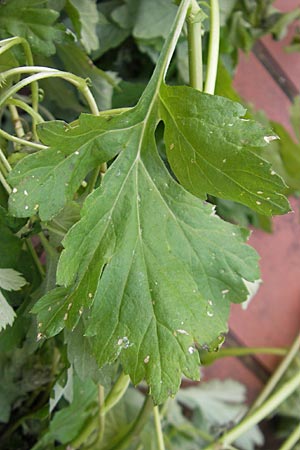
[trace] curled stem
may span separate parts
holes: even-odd
[[[19,74],[26,74],[35,73],[27,77],[6,90],[0,98],[0,106],[6,102],[11,97],[19,91],[19,90],[32,83],[39,80],[49,78],[62,78],[74,85],[83,95],[92,113],[96,115],[99,115],[97,104],[89,88],[88,88],[86,80],[71,73],[55,69],[36,66],[32,66],[28,67],[24,66],[8,70],[2,73],[1,76],[2,81],[12,76]]]
[[[44,120],[42,116],[37,112],[29,105],[23,101],[18,99],[12,98],[10,100],[9,98],[6,102],[7,105],[13,105],[23,110],[29,114],[36,123],[37,124],[43,122],[44,122]]]
[[[7,51],[11,48],[16,45],[22,45],[24,51],[26,62],[29,67],[34,65],[33,57],[30,46],[24,38],[20,37],[14,37],[12,38],[5,39],[0,42],[0,55]],[[31,85],[32,101],[32,105],[34,112],[38,113],[39,94],[38,93],[38,83],[34,80]],[[33,132],[36,138],[36,125],[34,117],[33,120]]]

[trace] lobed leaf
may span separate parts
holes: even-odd
[[[258,279],[257,256],[254,250],[243,244],[248,232],[225,223],[214,215],[212,207],[203,203],[180,187],[167,171],[157,152],[154,136],[156,115],[152,114],[146,123],[142,116],[148,112],[142,104],[126,114],[127,127],[131,130],[130,140],[126,142],[127,132],[116,125],[123,115],[112,118],[112,126],[119,129],[119,142],[124,141],[126,147],[109,169],[102,185],[89,196],[82,210],[82,219],[71,229],[63,243],[66,249],[61,257],[58,269],[58,284],[66,285],[46,295],[36,306],[34,311],[39,313],[40,331],[47,335],[56,334],[66,325],[71,328],[76,326],[83,310],[92,306],[87,334],[92,336],[91,343],[100,366],[113,361],[120,355],[123,367],[135,384],[145,377],[149,384],[155,401],[159,402],[178,389],[182,371],[191,378],[197,379],[199,359],[193,343],[207,344],[227,329],[229,301],[242,302],[248,295],[242,278],[253,280]],[[47,315],[49,304],[53,309]]]
[[[120,357],[124,371],[129,374],[135,385],[145,378],[149,385],[155,402],[160,403],[179,388],[182,373],[196,380],[199,376],[199,357],[194,343],[207,346],[227,330],[227,322],[230,302],[243,302],[249,294],[243,280],[255,281],[259,276],[256,251],[244,244],[249,232],[222,221],[216,216],[212,207],[185,190],[169,173],[157,151],[155,137],[156,125],[163,119],[165,127],[165,138],[172,167],[182,184],[204,199],[209,192],[232,198],[237,196],[266,214],[288,210],[288,203],[280,193],[285,187],[280,177],[271,174],[269,164],[254,153],[255,148],[264,142],[265,131],[253,122],[246,122],[239,119],[245,112],[242,106],[228,100],[199,93],[191,88],[164,86],[163,79],[173,47],[185,18],[184,9],[189,6],[186,0],[179,8],[179,12],[150,82],[136,107],[125,112],[102,118],[82,117],[86,124],[72,129],[67,133],[76,148],[80,139],[86,140],[85,125],[90,137],[88,146],[95,145],[98,157],[109,149],[106,158],[118,155],[107,171],[102,183],[84,202],[81,219],[71,228],[63,242],[64,250],[60,259],[57,272],[57,282],[60,286],[40,300],[34,309],[38,316],[40,334],[51,337],[66,326],[72,330],[78,323],[81,316],[85,318],[85,335],[90,337],[91,348],[100,367]],[[269,193],[270,201],[255,191],[251,176],[259,179],[261,184],[255,188]],[[191,179],[190,175],[192,157],[198,160]],[[53,138],[53,146],[65,142],[62,132],[57,141]],[[181,166],[177,164],[172,155],[174,149]]]
[[[102,163],[114,157],[122,149],[121,145],[112,147],[111,140],[118,144],[116,135],[110,125],[111,116],[96,117],[88,115],[81,115],[78,124],[70,126],[63,122],[57,121],[39,125],[39,135],[44,143],[51,147],[22,159],[9,175],[9,181],[14,188],[9,200],[10,213],[18,217],[29,217],[39,211],[41,220],[49,220],[56,215],[73,196],[88,172]]]
[[[239,104],[225,98],[201,93],[189,87],[174,87],[163,85],[160,91],[160,100],[161,116],[165,124],[165,140],[168,159],[173,170],[182,185],[194,194],[204,199],[209,194],[226,199],[240,202],[264,215],[285,214],[289,209],[289,204],[285,196],[281,194],[285,186],[283,180],[271,169],[271,165],[257,154],[256,147],[263,147],[274,137],[254,121],[241,119],[245,114],[246,110]]]

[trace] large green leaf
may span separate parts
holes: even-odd
[[[11,0],[0,4],[0,36],[3,38],[11,36],[21,36],[28,40],[34,52],[48,56],[55,53],[55,43],[63,40],[65,35],[64,28],[55,23],[59,15],[56,11],[47,8],[47,0]]]
[[[246,299],[248,292],[243,280],[255,281],[259,276],[256,252],[244,243],[248,235],[247,231],[221,221],[214,213],[213,207],[196,198],[177,183],[167,170],[156,148],[155,133],[158,122],[162,119],[165,123],[167,145],[171,151],[177,143],[169,140],[181,135],[183,140],[195,139],[195,116],[198,126],[200,110],[205,117],[204,128],[200,133],[199,147],[209,123],[220,127],[214,140],[219,159],[229,158],[228,151],[236,152],[237,141],[252,139],[255,146],[264,141],[264,130],[249,122],[239,121],[238,117],[243,111],[242,107],[227,100],[198,93],[191,88],[165,87],[163,78],[181,28],[189,2],[185,0],[179,8],[179,13],[166,43],[152,79],[137,106],[125,112],[113,115],[109,119],[85,117],[86,125],[94,134],[96,142],[101,134],[101,146],[97,148],[100,155],[109,141],[111,155],[120,154],[110,166],[102,184],[87,199],[83,207],[81,220],[71,228],[63,242],[64,248],[57,271],[57,281],[60,286],[40,300],[34,309],[38,316],[40,333],[49,336],[57,333],[65,326],[73,330],[83,313],[87,324],[85,334],[90,337],[91,345],[99,366],[112,363],[119,355],[125,372],[129,373],[134,384],[146,378],[155,402],[161,402],[178,389],[182,372],[187,376],[195,379],[199,377],[199,358],[193,343],[208,344],[227,329],[227,321],[230,301],[240,302]],[[251,146],[240,150],[251,155],[236,163],[237,183],[232,172],[233,185],[239,185],[239,171],[262,172],[264,176],[258,188],[268,192],[272,185],[272,199],[281,204],[280,213],[288,205],[280,193],[273,192],[274,188],[283,189],[284,185],[279,177],[271,175],[267,162],[251,154]],[[68,131],[76,134],[75,143],[84,132],[84,126]],[[241,185],[240,192],[248,195],[248,187]],[[172,105],[173,96],[178,97],[179,105]],[[224,144],[224,135],[228,137],[231,147]],[[230,128],[235,128],[234,137],[230,140]],[[186,113],[184,121],[176,108]],[[222,173],[214,160],[220,178]],[[224,125],[218,122],[221,115]],[[235,125],[228,127],[231,119]],[[202,198],[207,193],[203,187]],[[168,106],[172,112],[171,116],[167,111]],[[264,210],[269,212],[270,204]]]

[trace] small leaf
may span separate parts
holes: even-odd
[[[80,37],[82,43],[88,54],[93,50],[97,50],[99,46],[99,43],[96,31],[96,27],[98,20],[98,13],[95,0],[68,0],[66,8],[69,16],[73,23],[76,32]]]
[[[281,178],[272,172],[270,164],[255,153],[254,148],[264,146],[273,137],[254,121],[240,119],[245,113],[245,109],[239,104],[224,98],[201,93],[189,87],[174,87],[163,85],[160,91],[161,116],[165,123],[165,139],[168,159],[175,174],[183,186],[199,197],[205,199],[207,194],[240,202],[265,215],[280,214],[286,213],[289,209],[288,200],[280,193],[286,188]]]
[[[7,325],[12,325],[14,321],[16,315],[13,309],[8,303],[0,290],[0,331],[6,328]]]
[[[20,273],[12,269],[0,269],[0,288],[9,291],[16,291],[21,289],[26,283],[26,281]]]

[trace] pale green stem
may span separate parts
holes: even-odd
[[[218,449],[223,448],[222,445],[229,445],[235,441],[246,432],[256,425],[262,420],[270,414],[297,389],[299,388],[300,384],[300,371],[289,380],[285,383],[264,403],[254,411],[251,415],[247,416],[236,426],[226,433],[219,439],[212,444],[206,447],[205,450],[214,450]]]
[[[46,252],[54,257],[58,255],[58,253],[54,247],[50,244],[48,240],[45,236],[43,232],[39,232],[38,235],[43,246]]]
[[[0,181],[3,186],[9,195],[11,194],[12,190],[8,183],[7,183],[6,179],[0,170]]]
[[[106,413],[118,403],[125,393],[129,385],[130,381],[130,377],[122,372],[121,373],[111,390],[108,394],[105,400],[104,405],[104,409],[105,413]]]
[[[205,92],[209,94],[214,94],[216,81],[219,53],[220,29],[220,19],[219,4],[218,0],[211,0],[210,23],[210,33],[208,53],[208,58],[206,79],[205,86]]]
[[[25,134],[25,132],[17,109],[15,105],[10,104],[9,107],[9,109],[14,126],[16,133],[18,138],[22,138]]]
[[[12,47],[16,45],[22,45],[24,51],[26,62],[28,66],[34,66],[33,58],[30,46],[24,38],[20,37],[15,37],[3,40],[1,42],[0,54],[1,54],[8,50]],[[39,94],[38,93],[38,83],[34,81],[31,85],[32,99],[32,105],[34,112],[38,113]],[[33,116],[33,133],[36,139],[36,126],[35,119]]]
[[[202,37],[201,22],[196,17],[197,13],[199,13],[200,9],[196,0],[192,0],[191,9],[187,17],[188,39],[188,47],[189,69],[189,75],[190,85],[197,90],[202,91],[203,87],[203,78],[202,55]]]
[[[283,443],[279,450],[292,450],[300,439],[300,422],[299,424],[294,430],[287,440]]]
[[[0,158],[5,167],[8,172],[10,172],[12,169],[6,157],[1,148],[0,149]]]
[[[255,354],[253,355],[260,354],[267,354],[280,356],[284,356],[288,353],[288,349],[281,348],[265,347],[244,347],[246,348],[240,347],[232,347],[228,348],[223,348],[217,352],[211,352],[204,350],[200,350],[199,353],[202,366],[203,365],[207,365],[212,364],[215,360],[227,357],[235,356],[240,357]]]
[[[43,67],[35,66],[30,67],[20,67],[6,71],[1,74],[1,78],[2,80],[17,74],[36,73],[20,81],[11,87],[6,90],[0,98],[0,106],[4,104],[8,99],[14,95],[20,90],[35,81],[48,78],[60,78],[64,79],[74,85],[82,94],[86,100],[89,106],[92,113],[96,115],[99,114],[97,105],[93,96],[87,85],[85,80],[71,73]]]
[[[151,396],[146,396],[143,406],[138,415],[136,419],[128,431],[113,444],[109,444],[100,450],[124,450],[128,449],[129,445],[132,444],[134,438],[138,436],[144,427],[147,420],[152,410],[153,406],[153,402]]]
[[[66,232],[64,232],[52,226],[47,223],[48,224],[45,224],[44,228],[48,230],[53,233],[54,233],[63,238],[64,237],[65,237]]]
[[[125,393],[128,387],[130,380],[129,376],[121,372],[121,373],[117,380],[114,384],[111,390],[108,394],[106,398],[102,407],[101,413],[105,415],[112,408],[119,402]],[[71,444],[71,447],[75,448],[79,448],[97,428],[99,423],[98,418],[93,416],[79,436],[74,439]]]
[[[105,414],[103,406],[104,408],[105,397],[104,388],[102,385],[98,385],[98,403],[99,407],[98,416],[98,434],[96,442],[98,446],[99,445],[103,439],[105,427]]]
[[[16,143],[25,146],[27,146],[41,150],[48,148],[48,147],[41,144],[40,144],[22,139],[15,136],[13,136],[3,130],[0,129],[0,136],[4,137],[5,139]]]
[[[163,435],[161,424],[161,422],[159,408],[158,406],[154,406],[153,409],[154,420],[156,433],[157,440],[158,450],[165,450],[164,440]]]
[[[12,105],[14,105],[19,108],[23,110],[29,114],[35,121],[37,124],[43,122],[44,122],[44,120],[42,116],[38,113],[31,107],[26,103],[20,100],[11,98],[12,99],[7,100],[5,104]]]
[[[257,398],[249,410],[248,415],[250,415],[255,409],[261,405],[270,394],[273,390],[285,372],[287,368],[300,350],[300,333],[296,338],[294,342],[286,356],[282,361],[268,381],[263,390]]]

